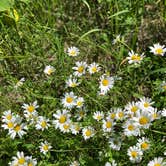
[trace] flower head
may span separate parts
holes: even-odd
[[[157,44],[153,44],[153,48],[152,46],[150,47],[148,48],[150,48],[150,52],[151,52],[155,55],[157,55],[164,56],[164,55],[166,51],[165,45],[160,45],[158,42]]]
[[[67,54],[70,56],[74,57],[79,55],[79,53],[80,53],[78,48],[76,47],[69,47],[67,50]]]

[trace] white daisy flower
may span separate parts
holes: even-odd
[[[74,57],[79,55],[80,52],[78,48],[76,47],[69,47],[67,50],[67,54],[70,56]]]
[[[37,101],[33,101],[35,102],[27,104],[24,103],[22,107],[24,109],[24,113],[29,113],[30,114],[34,112],[35,110],[36,112],[36,109],[40,106],[37,105]]]
[[[10,163],[8,164],[11,166],[27,166],[26,158],[25,157],[23,152],[19,152],[18,150],[17,155],[17,156],[12,157],[13,161]]]
[[[81,82],[77,82],[79,81],[71,75],[70,76],[66,82],[67,87],[72,87],[73,88],[79,85],[80,83]]]
[[[36,166],[37,164],[37,160],[32,158],[32,156],[27,156],[26,158],[27,166]]]
[[[159,111],[157,111],[157,108],[155,108],[150,112],[152,116],[152,121],[158,119],[160,119],[161,116]]]
[[[115,109],[111,109],[110,112],[107,113],[107,115],[110,119],[115,120],[116,118],[116,110]]]
[[[161,115],[164,117],[166,117],[166,109],[164,109],[161,111]]]
[[[65,108],[69,108],[69,109],[73,108],[76,104],[77,95],[76,97],[73,92],[69,92],[71,93],[65,93],[64,99],[63,97],[62,99],[62,103]]]
[[[128,117],[133,117],[138,110],[139,110],[139,106],[138,102],[130,102],[125,106],[126,114],[130,116]]]
[[[76,135],[80,132],[81,128],[80,124],[75,122],[76,123],[72,123],[71,128],[71,130],[72,134]]]
[[[150,142],[147,138],[143,137],[141,138],[139,138],[136,145],[138,147],[143,151],[145,151],[149,149],[150,147]]]
[[[55,68],[52,66],[49,65],[45,67],[44,72],[46,75],[50,75],[55,72]]]
[[[39,118],[38,113],[37,111],[32,111],[34,112],[30,113],[26,111],[24,111],[24,115],[26,119],[29,123],[29,124],[33,125],[31,124],[36,124],[36,123],[38,119]]]
[[[93,118],[98,121],[99,121],[103,119],[104,117],[104,113],[101,111],[96,111],[95,113],[94,111]]]
[[[82,97],[78,97],[76,101],[76,107],[79,108],[83,107],[84,103],[84,98]]]
[[[16,84],[16,85],[13,87],[17,89],[18,87],[22,86],[25,81],[25,78],[21,78]]]
[[[79,162],[78,161],[74,161],[68,166],[80,166]]]
[[[18,135],[21,139],[22,137],[22,136],[26,134],[26,130],[28,130],[27,125],[25,123],[21,123],[21,121],[16,121],[16,123],[14,123],[14,127],[11,129],[10,129],[8,134],[9,134],[12,139],[13,139]]]
[[[114,83],[114,79],[115,78],[111,77],[105,75],[102,75],[100,78],[100,86],[99,87],[101,92],[105,93],[109,92],[107,91],[109,90],[113,87]]]
[[[14,114],[10,111],[12,110],[7,110],[9,111],[4,111],[2,115],[2,122],[6,122],[7,124],[8,121],[12,121],[13,117],[14,119]]]
[[[123,125],[124,131],[124,135],[126,135],[128,137],[132,136],[136,136],[140,135],[140,130],[134,121],[130,120],[126,121]]]
[[[129,57],[127,57],[129,65],[130,64],[140,64],[144,57],[144,54],[138,55],[140,54],[134,53],[133,49],[132,51],[131,51],[128,53]]]
[[[100,68],[98,64],[94,62],[95,63],[93,63],[88,66],[88,70],[90,74],[93,74],[99,72],[101,68]]]
[[[140,150],[141,149],[136,146],[133,146],[131,147],[127,150],[127,153],[131,162],[135,163],[139,163],[142,159],[143,152]]]
[[[3,124],[2,123],[2,128],[6,129],[4,130],[9,130],[14,128],[15,122],[15,118],[11,119],[13,120],[8,121]]]
[[[103,123],[102,128],[104,132],[111,132],[113,129],[113,124],[114,126],[115,122],[113,122],[113,120],[109,118],[105,119],[107,120],[103,120]]]
[[[152,120],[152,116],[149,112],[143,111],[137,111],[135,118],[134,116],[133,119],[139,127],[147,129],[147,127],[148,129],[151,124]]]
[[[48,129],[49,125],[50,127],[49,121],[50,120],[45,117],[41,116],[39,116],[37,122],[36,126],[35,126],[37,130],[40,130],[45,131],[43,130]]]
[[[40,148],[40,152],[42,152],[45,156],[47,152],[52,148],[51,144],[46,141],[43,142],[42,141],[39,147]]]
[[[74,75],[79,77],[83,75],[84,73],[85,75],[87,64],[86,62],[78,62],[80,61],[76,62],[76,67],[71,68],[76,71],[73,73]]]
[[[67,122],[66,122],[60,125],[59,128],[61,132],[65,133],[69,133],[71,128],[71,122],[69,121]]]
[[[143,97],[143,99],[142,97],[138,103],[140,108],[141,109],[145,111],[149,111],[149,112],[154,110],[154,107],[152,105],[155,103],[149,98],[147,98]]]
[[[110,162],[106,162],[105,165],[106,166],[117,166],[117,162],[116,164],[115,160],[112,160],[111,164]]]
[[[166,92],[166,82],[164,81],[163,81],[160,86],[160,90],[164,92],[165,90]]]
[[[89,126],[82,129],[82,134],[85,140],[86,140],[94,136],[95,133],[94,128],[93,128]]]
[[[55,125],[55,128],[59,128],[61,125],[65,124],[65,123],[70,121],[70,119],[69,119],[71,115],[69,113],[67,110],[61,110],[63,111],[58,110],[55,115],[54,113],[53,115],[56,119],[57,120],[53,120],[53,124]]]
[[[159,55],[164,56],[164,55],[166,51],[165,45],[160,45],[158,42],[157,44],[153,44],[153,48],[152,46],[150,47],[148,48],[150,48],[150,52],[151,52],[155,55]]]
[[[77,111],[76,115],[75,116],[77,119],[79,121],[86,117],[87,113],[87,111],[84,107],[78,110]]]
[[[155,158],[149,162],[147,166],[165,166],[166,165],[166,161],[165,163],[164,160],[162,157],[157,157]]]
[[[115,109],[116,115],[116,119],[119,120],[124,120],[126,117],[125,113],[121,108],[117,108]]]
[[[117,138],[110,138],[109,141],[109,147],[113,149],[114,150],[119,151],[121,147],[122,141],[121,143],[121,138],[119,137],[115,137]]]

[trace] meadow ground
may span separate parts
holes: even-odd
[[[0,0],[0,117],[0,166],[80,166],[165,166],[166,147],[165,149],[166,137],[166,64],[166,0],[160,0],[87,0]]]

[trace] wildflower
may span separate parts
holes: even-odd
[[[95,63],[93,63],[88,66],[88,70],[90,74],[93,74],[99,72],[101,68],[100,68],[98,64],[94,62]]]
[[[39,147],[40,148],[40,152],[42,152],[45,156],[47,152],[52,148],[51,144],[46,141],[43,142],[42,141]]]
[[[2,122],[5,122],[12,121],[13,117],[14,119],[14,114],[10,111],[12,110],[7,110],[9,111],[4,111],[2,117]]]
[[[143,152],[136,146],[132,146],[134,147],[130,147],[127,152],[128,155],[131,162],[135,163],[139,163],[142,159]]]
[[[109,132],[113,130],[113,126],[115,123],[116,122],[112,122],[114,121],[109,118],[105,119],[107,120],[103,120],[103,124],[102,127],[104,132]]]
[[[117,138],[110,138],[109,140],[109,144],[110,148],[115,149],[113,150],[119,151],[121,147],[122,141],[121,143],[121,138],[119,137],[115,137]]]
[[[78,123],[73,123],[71,127],[71,130],[72,134],[76,135],[80,132],[81,128],[80,124]]]
[[[54,113],[53,115],[56,119],[57,120],[53,120],[53,124],[55,125],[55,128],[58,128],[62,125],[71,120],[69,119],[70,117],[70,115],[67,110],[61,110],[63,111],[58,110],[55,115]]]
[[[17,155],[16,157],[15,155],[12,159],[14,160],[10,163],[8,164],[11,166],[27,166],[26,157],[25,159],[24,152],[19,152],[18,150]]]
[[[71,68],[74,70],[75,70],[74,75],[79,77],[83,75],[83,73],[84,75],[86,70],[87,64],[86,62],[76,62],[76,67]]]
[[[84,103],[84,98],[82,97],[78,97],[76,101],[76,107],[79,108],[83,107]]]
[[[117,162],[116,164],[115,160],[112,160],[110,164],[110,162],[106,162],[105,165],[106,166],[117,166]]]
[[[36,109],[40,106],[37,105],[37,101],[32,102],[34,103],[26,104],[24,103],[22,107],[24,110],[24,112],[30,114],[34,112],[35,110],[36,112]]]
[[[82,133],[85,140],[86,140],[94,136],[94,129],[92,127],[88,126],[88,127],[82,129]]]
[[[78,161],[74,161],[68,166],[80,166],[79,162]]]
[[[63,133],[67,133],[70,132],[71,126],[71,122],[69,121],[67,122],[66,122],[60,125],[59,128]]]
[[[165,166],[166,165],[166,161],[165,163],[164,160],[162,157],[157,157],[155,158],[149,162],[147,166]]]
[[[116,117],[116,110],[112,110],[111,108],[111,111],[107,113],[107,115],[110,119],[114,120]]]
[[[166,117],[166,109],[164,109],[161,111],[161,115],[164,117]]]
[[[124,120],[125,119],[125,115],[124,111],[120,108],[116,108],[115,110],[116,114],[116,119],[119,120]]]
[[[49,65],[45,67],[44,72],[46,75],[51,75],[55,70],[56,69],[52,66]]]
[[[87,110],[84,108],[80,108],[82,109],[79,109],[76,115],[77,120],[79,121],[85,117],[86,117],[87,112],[86,114]]]
[[[38,130],[42,130],[43,131],[45,129],[49,129],[47,128],[51,125],[47,122],[49,122],[49,119],[45,118],[47,117],[39,116],[37,121],[36,128]]]
[[[151,113],[152,117],[152,121],[158,119],[160,119],[160,111],[159,113],[155,107],[150,113]]]
[[[77,82],[79,81],[71,75],[70,76],[69,78],[66,82],[67,86],[70,87],[74,88],[75,87],[79,85],[80,83],[81,82]]]
[[[73,108],[76,104],[76,100],[77,96],[75,96],[73,92],[69,92],[71,93],[65,93],[65,95],[63,99],[62,98],[62,103],[65,108],[69,108],[69,109]]]
[[[25,78],[21,78],[16,84],[14,87],[17,89],[18,87],[22,86],[25,81]]]
[[[38,113],[37,111],[32,111],[34,112],[30,113],[26,111],[24,111],[24,115],[27,121],[31,123],[29,124],[35,124],[38,119],[39,118]]]
[[[164,55],[166,51],[165,45],[160,45],[158,42],[157,44],[153,44],[153,48],[152,46],[150,47],[148,48],[150,48],[150,52],[151,52],[155,55],[159,55],[164,56]]]
[[[145,97],[141,98],[139,102],[138,101],[140,109],[141,109],[145,111],[149,111],[149,112],[153,110],[154,109],[152,105],[153,104],[155,103],[153,102],[152,101],[150,98],[146,98]]]
[[[135,122],[131,120],[126,121],[123,125],[124,131],[124,135],[128,136],[128,137],[132,136],[136,136],[140,135],[140,130]]]
[[[145,151],[149,149],[150,147],[150,142],[147,138],[143,137],[139,139],[138,138],[137,146],[143,151]]]
[[[103,119],[104,117],[104,113],[99,111],[95,111],[97,112],[94,112],[93,117],[95,120],[99,121]]]
[[[78,48],[76,47],[71,47],[67,49],[67,54],[70,56],[74,57],[79,55],[79,53],[80,53]]]
[[[140,64],[144,57],[144,54],[139,55],[139,54],[133,52],[133,49],[132,51],[128,53],[129,57],[127,57],[129,65],[130,64]]]
[[[36,166],[37,164],[37,160],[32,158],[32,156],[27,156],[26,158],[27,166]]]
[[[104,93],[104,92],[107,93],[109,89],[110,90],[113,86],[114,85],[114,81],[113,77],[105,76],[107,75],[102,75],[100,78],[100,87],[99,85],[100,91]]]
[[[132,117],[134,114],[135,116],[135,114],[139,109],[139,107],[138,102],[131,102],[129,103],[125,106],[126,114],[130,116],[128,117]]]
[[[160,90],[164,92],[165,90],[166,92],[166,82],[164,81],[163,81],[160,86]]]
[[[137,112],[135,117],[133,117],[133,119],[139,127],[147,129],[147,127],[148,129],[151,124],[152,119],[152,115],[150,113],[143,111],[139,111]]]

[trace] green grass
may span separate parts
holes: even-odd
[[[129,166],[135,165],[130,162],[126,152],[128,148],[136,144],[138,137],[131,137],[123,139],[121,151],[115,151],[108,146],[108,139],[102,135],[101,124],[97,124],[92,117],[93,113],[98,110],[107,113],[111,108],[118,107],[124,108],[127,103],[133,101],[138,101],[140,97],[144,96],[149,97],[155,102],[154,106],[159,110],[166,108],[166,91],[160,91],[159,88],[162,81],[166,80],[166,72],[165,57],[155,56],[149,52],[149,46],[155,43],[166,44],[165,36],[166,32],[166,1],[143,0],[139,1],[123,0],[76,0],[72,1],[66,0],[27,0],[27,3],[15,0],[10,12],[0,11],[0,110],[0,116],[2,116],[3,112],[9,109],[23,116],[23,109],[20,107],[25,103],[29,103],[37,100],[39,105],[38,113],[42,116],[45,116],[51,120],[53,115],[58,109],[62,109],[61,99],[65,92],[73,91],[76,95],[84,97],[86,109],[88,110],[87,117],[79,123],[83,126],[92,125],[97,131],[95,136],[85,142],[81,134],[75,135],[69,133],[65,134],[56,129],[52,126],[47,130],[42,132],[36,130],[31,126],[28,130],[27,134],[21,139],[16,137],[13,141],[7,134],[7,130],[0,128],[0,165],[5,166],[11,161],[13,156],[15,156],[17,151],[23,151],[27,155],[31,155],[38,160],[38,166],[50,166],[69,165],[72,161],[77,160],[84,166],[100,166],[113,159],[119,163],[119,166]],[[151,141],[151,149],[145,153],[141,162],[137,165],[144,166],[155,157],[161,156],[164,157],[163,153],[166,149],[162,141],[165,135],[165,119],[161,118],[153,123],[149,130],[145,130],[145,134]],[[99,63],[102,68],[101,72],[93,76],[87,74],[81,79],[81,85],[77,87],[73,90],[69,88],[64,88],[66,79],[73,73],[72,67],[74,66],[76,61],[85,61],[89,64],[95,62]],[[122,80],[116,81],[115,85],[106,96],[102,97],[97,96],[99,78],[102,74],[108,72],[112,76],[122,77]],[[135,68],[124,61],[131,49],[139,53],[145,52],[146,57],[139,67]],[[39,151],[39,144],[46,139],[54,146],[49,154],[45,156]],[[71,46],[77,46],[80,50],[80,56],[73,58],[69,57],[64,50]],[[43,71],[46,65],[51,65],[55,67],[56,71],[50,77],[46,77]],[[15,89],[14,86],[23,76],[26,80],[22,87]],[[111,41],[119,34],[125,39],[113,45]],[[121,122],[119,122],[115,133],[116,136],[122,134]],[[16,9],[19,15],[18,23],[14,20],[13,9]],[[75,114],[78,110],[73,108],[72,112],[73,120]],[[0,125],[4,122],[0,121]]]

